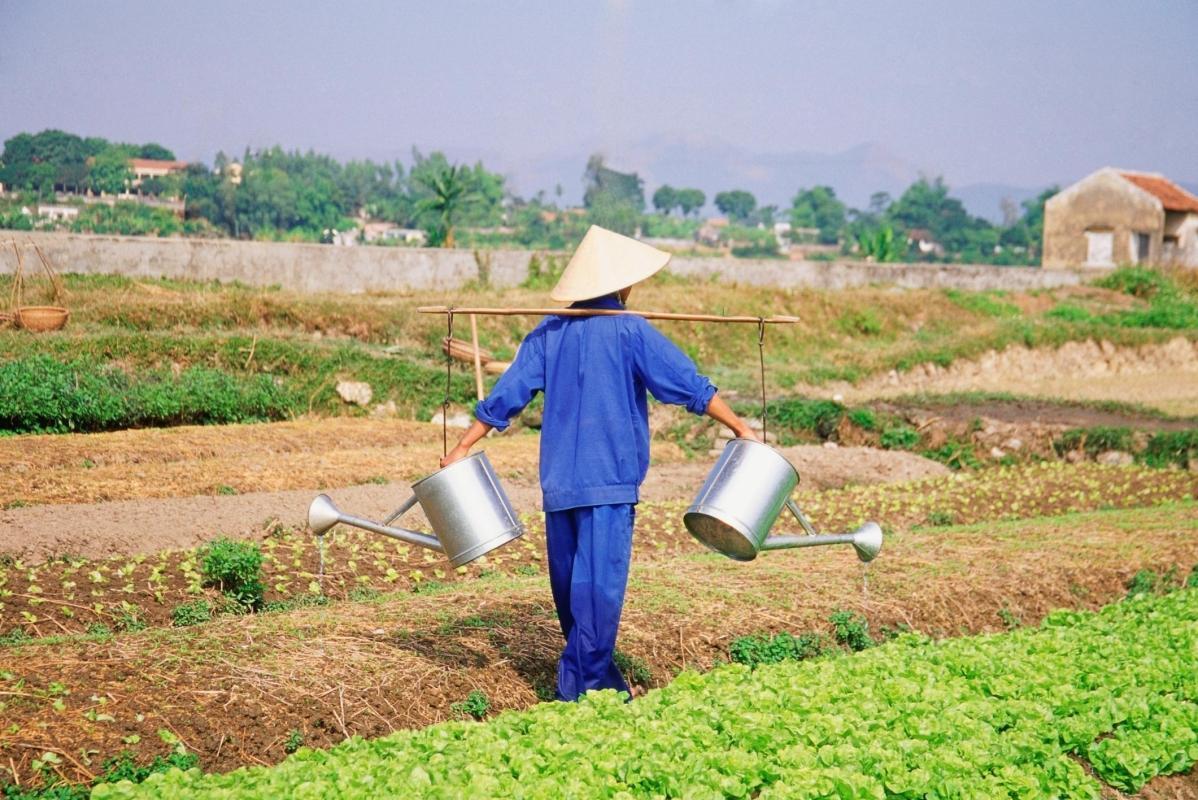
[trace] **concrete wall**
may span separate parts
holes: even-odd
[[[1042,263],[1046,270],[1085,266],[1088,258],[1087,230],[1110,230],[1113,234],[1112,258],[1115,264],[1134,262],[1133,236],[1139,232],[1148,233],[1150,237],[1149,255],[1139,260],[1155,264],[1161,257],[1164,211],[1159,200],[1118,175],[1114,170],[1103,169],[1085,178],[1049,199],[1045,206],[1044,240]]]
[[[305,292],[359,292],[452,289],[479,278],[481,266],[489,269],[491,284],[500,287],[516,286],[526,278],[532,256],[545,260],[545,254],[514,250],[473,251],[361,246],[357,247],[169,238],[97,236],[57,233],[17,234],[39,243],[60,272],[115,274],[141,278],[162,277],[280,287]],[[675,274],[764,286],[838,289],[875,284],[912,288],[938,287],[974,290],[1021,290],[1077,284],[1102,271],[1064,271],[1033,268],[922,264],[875,264],[675,257],[668,268]],[[12,272],[14,261],[11,251],[0,251],[0,271]]]

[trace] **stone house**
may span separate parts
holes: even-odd
[[[1093,173],[1050,198],[1045,207],[1042,266],[1046,268],[1097,267],[1142,263],[1167,264],[1198,267],[1198,197],[1159,174],[1128,171],[1107,167]]]

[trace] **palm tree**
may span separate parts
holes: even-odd
[[[432,194],[418,202],[417,209],[419,213],[435,213],[439,220],[440,230],[443,234],[442,246],[448,248],[455,247],[454,228],[455,218],[460,212],[477,198],[477,192],[471,185],[469,168],[461,165],[451,165],[427,177],[422,176],[417,180]]]

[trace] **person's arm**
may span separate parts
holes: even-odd
[[[636,343],[634,354],[637,369],[650,392],[660,401],[683,406],[694,414],[707,416],[729,427],[738,437],[756,439],[757,435],[719,396],[715,387],[708,378],[700,374],[692,361],[670,340],[646,322],[636,324]]]
[[[740,418],[717,393],[711,399],[705,412],[707,416],[726,426],[734,432],[738,438],[760,440],[755,431]]]
[[[540,333],[534,331],[522,343],[513,362],[496,383],[488,397],[475,406],[476,419],[454,448],[442,458],[440,464],[442,468],[468,455],[470,448],[493,428],[502,431],[508,427],[509,420],[521,411],[544,386],[544,365],[543,346]]]
[[[461,438],[456,446],[449,451],[440,461],[440,467],[444,467],[467,456],[471,447],[491,431],[494,427],[477,419]]]

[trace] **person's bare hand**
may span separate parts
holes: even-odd
[[[443,468],[466,457],[469,453],[469,449],[459,444],[449,451],[440,461],[440,467]]]
[[[757,432],[747,425],[736,431],[735,432],[738,438],[749,439],[755,441],[761,441],[760,437]]]

